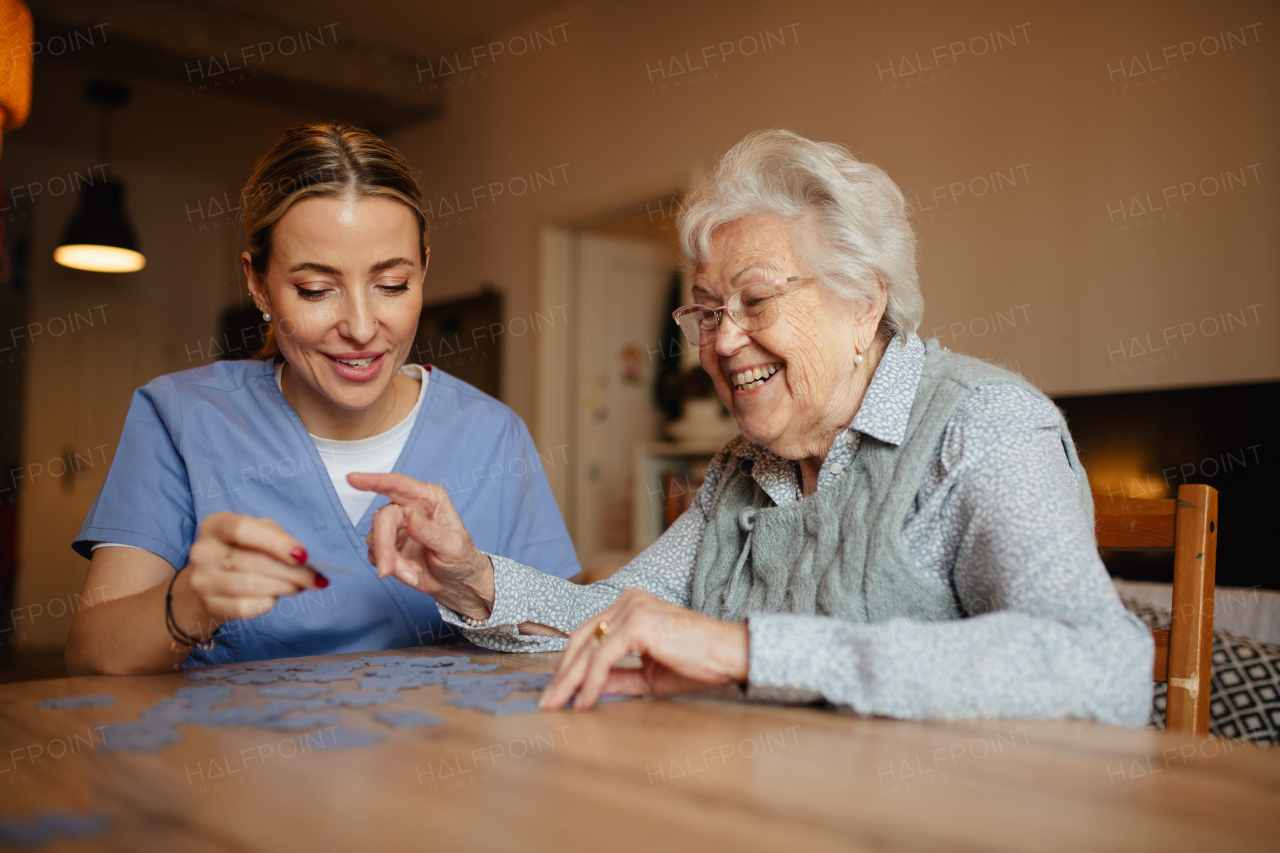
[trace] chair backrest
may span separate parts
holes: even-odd
[[[1217,491],[1208,485],[1181,485],[1176,499],[1139,500],[1094,494],[1097,540],[1099,549],[1174,550],[1174,573],[1170,631],[1155,630],[1156,653],[1153,681],[1168,681],[1166,730],[1200,734],[1208,733],[1217,529]]]

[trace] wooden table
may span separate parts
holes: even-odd
[[[762,705],[729,699],[637,700],[604,705],[588,713],[560,712],[497,717],[444,704],[443,686],[419,688],[383,710],[420,710],[448,718],[445,726],[392,731],[371,719],[377,708],[338,709],[343,725],[387,734],[375,747],[327,751],[308,748],[306,738],[260,729],[180,727],[184,740],[155,754],[101,753],[97,725],[137,719],[140,711],[194,681],[177,672],[160,676],[75,678],[0,686],[0,771],[0,818],[27,817],[51,807],[108,813],[112,828],[93,842],[58,841],[50,849],[166,850],[589,850],[925,850],[1276,850],[1280,845],[1280,750],[1079,722],[980,721],[918,723],[848,716],[817,708]],[[551,671],[559,655],[504,655],[456,645],[401,651],[407,656],[457,654],[523,671]],[[61,711],[33,707],[43,697],[105,693],[117,696],[117,706]],[[235,686],[231,702],[253,702],[257,687]],[[338,680],[327,687],[355,691],[355,682]],[[350,660],[360,655],[332,655],[308,660]]]

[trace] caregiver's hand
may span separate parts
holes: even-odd
[[[747,680],[749,665],[749,637],[746,623],[724,622],[669,603],[633,587],[622,594],[612,606],[583,623],[571,636],[556,674],[539,699],[542,708],[550,710],[561,708],[577,693],[574,709],[589,710],[603,694],[641,694],[668,695]],[[640,654],[643,665],[638,669],[619,669],[614,666],[628,653]],[[601,638],[598,628],[603,620],[608,632]]]
[[[402,474],[372,474],[357,473],[348,475],[348,482],[357,489],[376,491],[387,496],[392,502],[376,511],[367,541],[370,561],[376,565],[380,577],[394,576],[411,587],[430,595],[445,606],[468,618],[482,620],[488,619],[494,602],[494,578],[492,561],[477,549],[443,487],[419,481]]]
[[[188,585],[211,620],[217,624],[236,619],[250,618],[269,611],[279,597],[328,586],[328,580],[303,566],[308,556],[303,546],[272,520],[223,512],[210,515],[201,523],[197,537],[190,550],[187,567],[183,571]]]

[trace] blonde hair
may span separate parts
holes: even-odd
[[[241,208],[251,268],[260,276],[265,276],[269,264],[274,226],[296,201],[313,196],[353,198],[381,195],[400,201],[414,211],[419,225],[420,262],[425,262],[430,230],[425,201],[415,172],[400,152],[367,130],[341,123],[314,123],[291,127],[259,160],[243,192]],[[272,326],[257,358],[275,358],[280,352]]]

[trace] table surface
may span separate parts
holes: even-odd
[[[410,690],[388,707],[334,709],[343,725],[387,735],[373,747],[319,751],[297,735],[252,728],[180,727],[184,740],[153,754],[102,753],[96,726],[139,719],[139,712],[194,681],[178,672],[156,676],[74,678],[0,686],[0,772],[0,818],[27,818],[52,807],[108,813],[112,828],[93,841],[56,841],[48,849],[216,850],[220,851],[452,849],[479,850],[878,850],[1276,850],[1280,844],[1280,750],[1092,723],[999,720],[919,723],[845,715],[822,709],[749,703],[730,698],[640,699],[607,704],[585,714],[568,711],[500,717],[447,705],[441,685]],[[468,654],[475,663],[501,663],[507,671],[549,672],[559,654],[505,655],[464,644],[385,652],[410,656]],[[447,718],[443,726],[393,731],[372,719],[373,712],[414,709]],[[38,699],[106,692],[118,698],[117,706],[63,710],[35,709]],[[255,686],[234,686],[232,703],[259,702]],[[352,680],[322,685],[340,692],[358,689]],[[308,663],[361,657],[343,654],[304,659]]]

